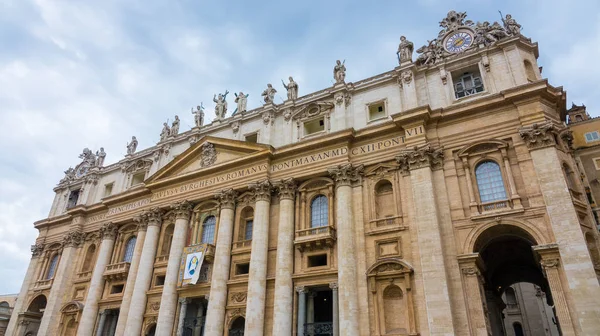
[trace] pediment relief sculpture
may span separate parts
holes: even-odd
[[[384,274],[411,273],[413,273],[413,268],[403,260],[398,258],[388,258],[381,260],[371,266],[367,271],[367,276],[374,276]]]
[[[201,149],[200,166],[202,168],[209,167],[215,163],[217,159],[217,152],[214,145],[212,143],[206,142],[201,146],[202,150]]]
[[[90,149],[84,148],[82,152],[78,157],[83,160],[74,168],[70,167],[65,171],[64,170],[65,176],[59,182],[58,186],[61,187],[69,185],[75,182],[80,182],[95,168],[97,169],[103,166],[104,160],[106,156],[106,153],[102,147],[95,155]]]
[[[334,106],[333,102],[318,102],[309,104],[302,107],[293,112],[292,115],[293,119],[298,120],[302,120],[318,116],[324,114],[328,113],[333,110]]]

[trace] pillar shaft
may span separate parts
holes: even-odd
[[[189,299],[187,298],[181,298],[180,300],[179,298],[180,308],[179,317],[176,336],[183,336],[183,330],[185,321],[185,317],[187,312],[187,306]]]
[[[5,334],[9,336],[13,335],[17,328],[17,324],[20,313],[24,312],[24,310],[28,308],[24,306],[27,297],[27,293],[35,276],[35,271],[39,262],[39,257],[43,248],[43,245],[32,245],[32,257],[28,266],[24,280],[16,302],[15,303]]]
[[[146,293],[150,286],[151,282],[154,265],[154,261],[160,232],[160,226],[162,223],[162,212],[157,210],[153,210],[142,215],[148,226],[146,235],[143,246],[142,253],[133,291],[125,331],[126,335],[140,335],[143,322],[143,315],[146,310],[146,304],[147,300]]]
[[[232,189],[220,192],[216,197],[220,199],[221,205],[219,220],[218,234],[214,259],[206,320],[205,331],[205,336],[222,336],[224,332],[225,309],[227,301],[227,282],[229,278],[231,255],[231,246],[233,234],[234,212],[234,201],[236,194]]]
[[[484,336],[491,334],[491,333],[488,327],[489,322],[488,322],[484,308],[484,302],[481,273],[480,268],[481,263],[478,253],[464,255],[459,257],[459,262],[462,272],[462,280],[464,288],[468,316],[471,333],[471,335]]]
[[[338,287],[337,283],[330,283],[330,287],[332,290],[332,306],[333,314],[332,312],[333,320],[333,336],[339,336],[339,318],[338,297]]]
[[[104,331],[106,321],[106,317],[108,312],[107,310],[102,310],[104,311],[100,312],[100,318],[97,329],[96,336],[102,336]]]
[[[57,330],[60,319],[60,310],[63,303],[63,298],[71,282],[72,266],[78,248],[83,241],[83,233],[78,230],[72,230],[67,233],[63,240],[63,249],[50,292],[45,310],[39,328],[38,335],[43,336],[57,334]]]
[[[256,198],[252,238],[250,269],[248,281],[248,288],[245,327],[244,336],[264,336],[264,319],[266,292],[267,259],[268,251],[268,237],[271,184],[267,181],[257,183],[253,184],[249,187],[254,193]]]
[[[305,325],[306,321],[306,296],[307,290],[303,287],[297,287],[296,290],[298,293],[298,301],[297,332],[297,336],[304,336]]]
[[[127,282],[125,287],[118,318],[115,336],[123,336],[125,333],[125,329],[127,322],[129,310],[136,280],[136,277],[139,266],[145,240],[147,227],[141,224],[138,228],[138,232],[136,238],[136,243],[127,278]]]
[[[189,223],[189,217],[191,213],[192,207],[189,202],[185,201],[172,206],[175,212],[176,218],[174,231],[171,244],[162,295],[159,313],[157,321],[157,335],[171,335],[175,319],[177,304],[177,286],[182,254],[185,246],[186,239]]]
[[[294,217],[294,200],[295,186],[293,180],[287,180],[276,186],[280,194],[279,217],[279,223],[277,249],[276,276],[275,281],[274,319],[272,335],[292,335],[292,330],[293,292],[294,292],[292,276],[293,272],[293,263]]]
[[[110,260],[114,246],[117,227],[111,223],[107,223],[102,226],[100,231],[102,239],[90,282],[83,311],[77,332],[77,335],[86,336],[92,334],[98,312],[98,303],[101,298],[105,282],[103,274]]]

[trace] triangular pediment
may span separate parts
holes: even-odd
[[[260,154],[272,152],[271,146],[262,144],[250,143],[243,141],[233,140],[207,136],[203,137],[189,148],[177,156],[170,162],[159,170],[145,181],[146,185],[152,184],[159,181],[168,180],[174,177],[182,177],[188,175],[195,175],[203,171],[213,170],[216,168],[223,168],[254,156]]]

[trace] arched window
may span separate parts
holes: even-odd
[[[162,244],[161,253],[160,255],[167,255],[170,253],[170,249],[174,230],[174,225],[172,224],[168,226],[167,226],[164,232]]]
[[[247,219],[244,228],[244,239],[246,240],[250,240],[252,239],[253,227],[253,220],[251,219]]]
[[[513,322],[514,335],[517,336],[524,336],[524,332],[522,326],[519,322],[515,322],[514,324]]]
[[[210,244],[214,243],[214,236],[215,232],[216,220],[215,216],[208,216],[204,221],[202,227],[202,238],[201,242],[206,244]]]
[[[51,279],[54,277],[58,263],[59,256],[57,255],[59,254],[55,254],[51,259],[50,263],[49,264],[47,272],[46,279]]]
[[[397,285],[390,285],[383,291],[383,304],[385,319],[385,333],[406,334],[407,328],[405,315],[402,312],[406,310],[403,292]]]
[[[512,287],[508,287],[506,290],[505,294],[506,296],[506,302],[510,309],[510,305],[515,305],[517,304],[515,291],[514,290]]]
[[[311,228],[319,227],[323,227],[328,225],[328,200],[326,196],[322,195],[318,195],[312,200],[311,205]]]
[[[88,272],[92,270],[94,266],[94,259],[96,250],[96,246],[93,244],[88,247],[82,268],[82,272]]]
[[[483,203],[506,199],[506,193],[500,167],[495,161],[485,161],[478,165],[475,170],[476,179],[481,201]]]
[[[10,306],[8,302],[4,301],[0,302],[0,307],[2,307],[9,308]]]
[[[127,242],[125,246],[125,251],[123,257],[123,261],[126,262],[131,262],[131,261],[133,257],[135,247],[137,238],[134,236],[127,240]]]

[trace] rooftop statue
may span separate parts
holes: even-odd
[[[346,73],[345,60],[342,62],[339,60],[337,60],[333,72],[334,78],[336,82],[336,84],[345,82]]]
[[[245,94],[241,91],[238,93],[240,94],[234,93],[236,97],[235,100],[236,104],[237,102],[237,108],[235,112],[234,110],[234,114],[237,112],[243,113],[247,111],[247,99],[249,95],[250,94]]]
[[[175,114],[175,118],[172,124],[170,132],[170,136],[175,136],[177,135],[179,131],[180,121],[179,117],[176,115]]]
[[[216,95],[213,96],[213,100],[216,104],[215,106],[215,110],[216,120],[220,120],[219,121],[224,119],[227,112],[227,105],[226,96],[230,92],[226,90],[224,94],[220,94]]]
[[[287,91],[287,99],[290,100],[296,100],[298,97],[298,84],[294,81],[292,77],[290,75],[289,79],[289,83],[286,85],[282,79],[282,83],[284,87]]]
[[[170,134],[170,128],[167,123],[168,122],[164,122],[163,124],[163,128],[160,134],[160,141],[165,141],[168,137]]]
[[[405,62],[412,62],[412,54],[414,49],[414,45],[411,41],[407,40],[405,36],[401,36],[400,38],[400,42],[397,53],[399,62],[401,64]]]
[[[262,95],[264,99],[264,102],[268,104],[269,103],[274,103],[274,98],[275,94],[277,91],[273,88],[271,84],[267,84],[267,88],[263,91]]]
[[[443,48],[440,41],[438,39],[434,39],[430,41],[429,40],[427,45],[422,46],[421,48],[417,49],[417,53],[421,54],[417,58],[416,63],[419,65],[428,65],[433,64],[443,57]]]
[[[504,28],[497,22],[494,22],[491,26],[487,20],[482,23],[478,22],[475,27],[475,40],[476,44],[482,44],[487,45],[492,44],[496,42],[500,39],[508,36]]]
[[[127,154],[130,155],[134,154],[137,148],[138,144],[138,142],[135,136],[132,136],[131,142],[127,144]]]
[[[504,27],[509,34],[517,36],[521,35],[521,25],[516,22],[515,18],[514,20],[510,14],[507,14],[503,20],[502,19]],[[503,15],[500,12],[501,16]]]
[[[192,109],[192,114],[194,114],[194,119],[196,127],[201,127],[203,126],[204,118],[204,108],[202,102],[197,108],[195,112],[193,108]]]
[[[102,167],[106,156],[106,152],[105,152],[103,147],[101,147],[99,151],[96,152],[96,155],[95,166],[100,167]]]

